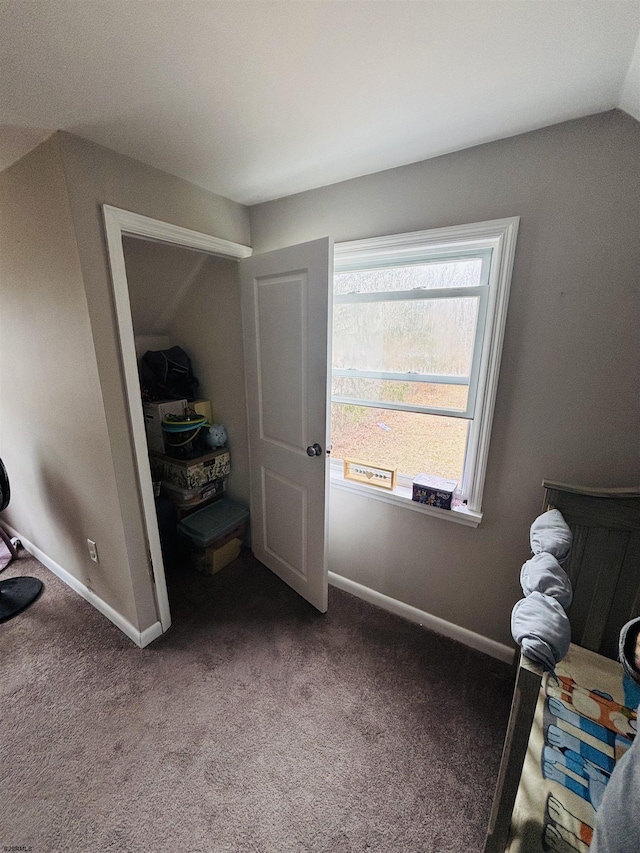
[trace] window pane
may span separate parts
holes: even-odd
[[[334,292],[341,295],[348,293],[365,293],[387,291],[400,291],[421,288],[427,289],[442,288],[479,286],[481,281],[482,258],[472,258],[463,260],[425,263],[377,269],[371,269],[337,273],[334,278]]]
[[[335,304],[334,309],[333,346],[333,367],[388,372],[412,372],[459,376],[470,376],[479,299],[472,297],[448,299],[410,300],[387,302]]]
[[[418,382],[372,379],[367,378],[334,376],[332,380],[332,395],[379,402],[400,403],[465,411],[467,406],[468,386]]]
[[[461,482],[468,425],[466,420],[434,415],[411,413],[332,403],[332,458],[341,459],[350,458],[387,467],[397,467],[399,472],[413,477],[420,473],[428,473]]]

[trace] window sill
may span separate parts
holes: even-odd
[[[412,500],[410,487],[402,486],[397,486],[393,491],[385,490],[379,487],[362,484],[345,479],[341,471],[333,468],[330,473],[330,479],[331,487],[352,492],[367,497],[420,513],[470,527],[477,528],[482,520],[482,513],[470,510],[465,506],[456,507],[450,510],[446,510],[422,504]]]

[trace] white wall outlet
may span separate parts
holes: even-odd
[[[93,540],[87,539],[87,543],[89,555],[92,561],[98,563],[99,561],[98,553],[96,544]]]

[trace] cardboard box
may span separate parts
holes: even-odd
[[[438,508],[450,510],[454,493],[458,482],[435,476],[424,474],[419,474],[414,478],[412,486],[412,500]]]
[[[210,546],[206,548],[201,548],[191,545],[191,561],[194,568],[198,571],[206,574],[213,575],[231,563],[239,556],[242,544],[240,538],[234,538],[219,547]]]
[[[186,398],[181,400],[146,402],[143,403],[143,411],[148,447],[151,452],[164,453],[165,448],[164,441],[164,436],[162,428],[162,421],[167,414],[182,415],[187,404]]]
[[[151,470],[153,479],[162,481],[181,488],[191,490],[201,488],[214,481],[228,476],[230,469],[230,460],[228,448],[224,447],[194,458],[182,460],[171,457],[161,453],[151,452],[150,457]]]

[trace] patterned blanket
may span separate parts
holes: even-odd
[[[568,654],[556,667],[556,677],[548,673],[544,675],[512,819],[510,842],[506,853],[587,853],[591,842],[596,812],[615,764],[631,745],[637,729],[636,708],[640,702],[640,690],[624,673],[621,664],[572,644]]]

